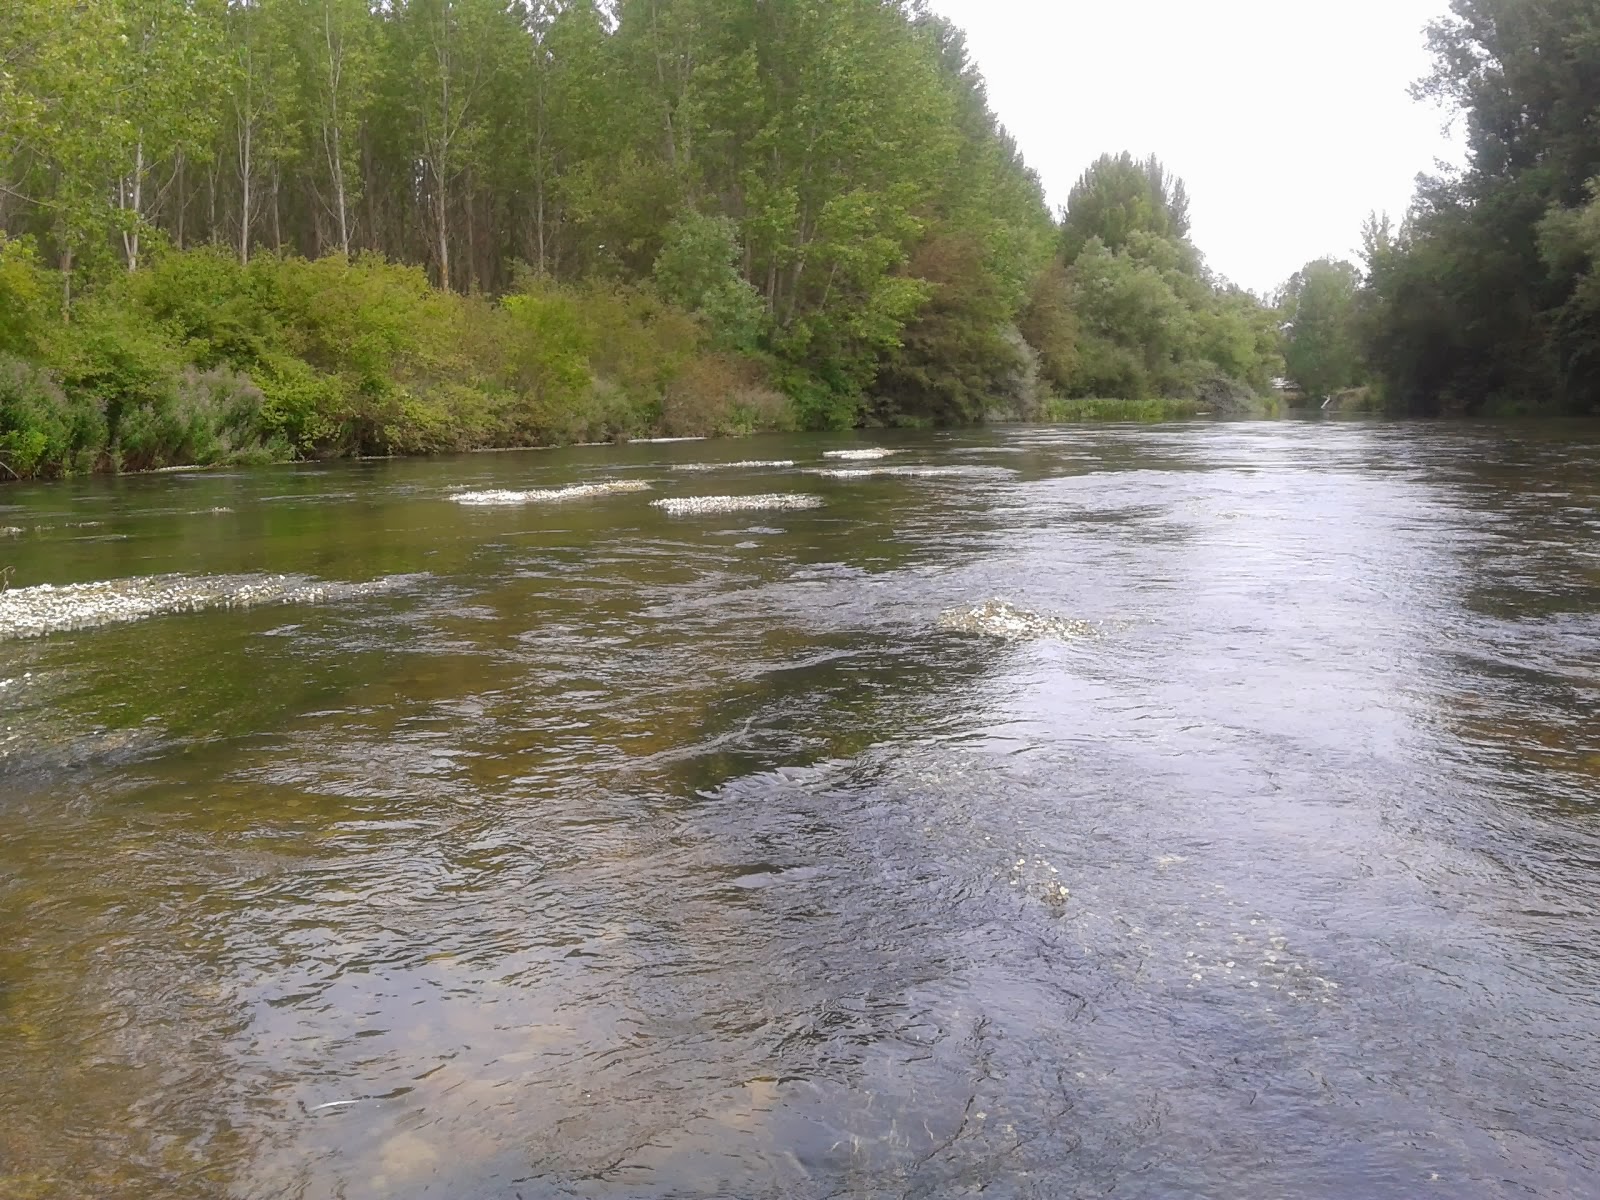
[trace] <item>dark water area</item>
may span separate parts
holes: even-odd
[[[1594,427],[1278,423],[683,443],[88,481],[0,490],[0,562],[13,586],[269,572],[391,587],[0,641],[0,1197],[450,1197],[1571,1197],[1600,1195],[1600,436]],[[992,598],[1073,623],[1067,636],[1000,638],[940,620]],[[817,510],[665,515],[653,498],[772,491],[818,495]],[[530,489],[619,480],[651,490],[524,505],[468,507],[452,489]],[[823,452],[875,443],[900,451],[881,462],[825,461]],[[797,464],[688,473],[679,466],[744,458]]]

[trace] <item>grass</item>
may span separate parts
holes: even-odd
[[[1046,421],[1058,423],[1085,422],[1130,422],[1153,423],[1193,418],[1203,411],[1199,403],[1191,399],[1151,399],[1137,400],[1101,398],[1093,399],[1067,399],[1055,398],[1046,403],[1043,415]]]

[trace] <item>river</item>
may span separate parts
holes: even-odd
[[[0,642],[0,1198],[522,1197],[1501,1197],[1600,1196],[1600,430],[1591,427],[1274,422],[690,442],[94,480],[0,490],[0,619],[36,586],[161,578],[184,611]],[[652,499],[771,493],[813,495],[820,508],[670,514]],[[559,498],[483,494],[624,482]],[[825,458],[877,446],[890,458]]]

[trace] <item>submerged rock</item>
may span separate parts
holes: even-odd
[[[583,484],[564,487],[521,491],[507,490],[464,491],[451,497],[458,504],[477,507],[514,506],[536,503],[560,503],[615,494],[649,491],[649,483],[638,480],[618,480],[592,484]]]
[[[36,637],[146,619],[156,616],[220,608],[237,609],[263,605],[336,602],[393,591],[418,580],[420,576],[391,576],[360,584],[321,581],[297,575],[248,575],[202,576],[165,575],[61,586],[43,585],[0,592],[0,641]]]
[[[653,506],[672,516],[778,510],[803,510],[821,508],[824,502],[819,497],[803,494],[769,494],[748,496],[716,496],[664,499],[651,502]]]
[[[1097,635],[1098,627],[1089,622],[1037,613],[1017,607],[999,599],[992,599],[972,608],[948,610],[939,617],[938,627],[952,631],[986,636],[1014,642],[1040,640],[1067,640]]]

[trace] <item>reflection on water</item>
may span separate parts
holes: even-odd
[[[313,606],[198,611],[0,645],[0,1197],[758,1196],[1589,1195],[1600,1190],[1592,1123],[1599,1099],[1600,776],[1600,441],[1582,429],[1269,424],[1099,430],[1038,429],[868,443],[813,439],[658,445],[77,483],[0,492],[14,586],[267,574],[408,585],[350,591]],[[668,515],[649,500],[795,494],[802,478],[824,507]],[[830,454],[892,451],[894,473],[806,475]],[[575,489],[567,504],[462,507],[460,494]]]

